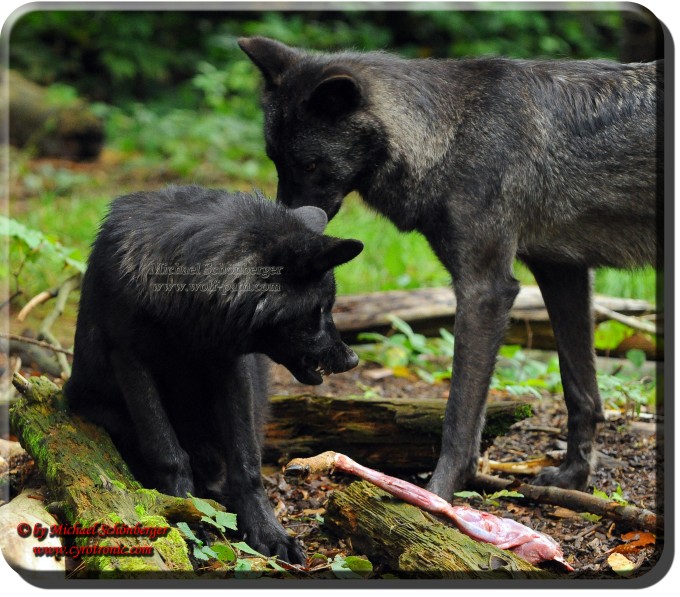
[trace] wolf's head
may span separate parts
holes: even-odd
[[[313,205],[322,208],[330,219],[337,213],[345,196],[353,190],[361,190],[362,184],[372,176],[375,164],[383,159],[386,148],[384,127],[367,107],[369,102],[367,66],[357,54],[342,54],[340,61],[333,54],[310,54],[266,38],[255,37],[239,39],[239,45],[263,74],[265,85],[263,99],[265,114],[265,136],[267,153],[276,165],[279,181],[276,199],[288,206]]]
[[[278,285],[275,290],[262,295],[256,308],[252,323],[256,331],[252,350],[263,353],[284,366],[302,383],[310,385],[322,384],[323,375],[345,372],[358,364],[358,357],[341,339],[332,316],[335,294],[334,268],[351,260],[363,250],[361,241],[331,237],[323,234],[328,218],[320,208],[305,206],[287,212],[293,217],[279,223],[285,228],[278,233],[275,239],[263,245],[267,263],[281,265],[281,274],[270,279]]]

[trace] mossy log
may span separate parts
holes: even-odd
[[[183,520],[190,523],[200,520],[201,514],[194,507],[190,500],[169,496],[144,488],[135,480],[107,434],[100,428],[65,412],[60,389],[46,378],[31,377],[27,383],[16,383],[22,395],[11,408],[10,415],[12,430],[28,453],[33,457],[37,467],[44,477],[55,500],[51,508],[59,513],[60,523],[87,528],[97,525],[111,528],[117,525],[169,528],[169,521]],[[194,575],[186,543],[175,527],[152,541],[148,537],[130,535],[78,536],[74,545],[86,548],[77,576],[105,578],[135,577],[140,574],[154,573],[161,577],[184,577]],[[109,551],[117,546],[127,550],[152,545],[154,553],[145,556],[97,554],[96,550]],[[214,507],[223,510],[221,505],[211,502]]]
[[[9,140],[12,145],[32,150],[39,157],[61,158],[78,161],[97,159],[102,147],[104,138],[104,128],[102,120],[93,114],[85,102],[79,99],[54,100],[46,89],[22,77],[18,72],[0,70],[0,79],[8,78],[9,97],[1,103],[4,112],[9,107]]]
[[[334,397],[303,394],[290,396],[272,396],[271,401],[271,417],[266,429],[264,459],[268,462],[286,462],[292,458],[310,456],[329,450],[340,452],[364,464],[387,472],[412,473],[433,470],[438,458],[446,399],[403,399]],[[531,416],[533,412],[529,402],[517,400],[488,403],[482,442],[487,445],[496,437],[505,434],[512,424]]]
[[[324,518],[324,525],[329,531],[351,542],[354,551],[366,554],[372,562],[381,562],[390,571],[401,578],[503,579],[516,578],[552,578],[552,573],[536,568],[511,552],[498,549],[492,545],[476,541],[428,513],[393,497],[368,482],[354,482],[346,490],[334,492],[330,498]]]

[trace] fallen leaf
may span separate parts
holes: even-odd
[[[558,465],[559,461],[547,455],[538,458],[517,462],[502,462],[491,460],[489,462],[489,466],[492,471],[516,474],[536,475],[545,467]]]
[[[656,539],[653,534],[646,532],[630,532],[625,534],[621,538],[628,543],[618,546],[613,549],[613,553],[634,553],[638,551],[643,547],[649,545],[655,545]]]
[[[560,507],[556,507],[551,513],[553,517],[565,519],[574,518],[580,515],[576,512],[566,508]]]
[[[607,559],[608,563],[614,572],[621,575],[626,575],[631,573],[635,568],[635,564],[623,555],[619,553],[612,553]]]
[[[415,375],[405,366],[396,366],[392,368],[393,376],[400,378],[412,379],[416,379]]]

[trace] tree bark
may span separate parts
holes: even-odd
[[[414,399],[356,398],[304,395],[272,396],[271,401],[271,417],[266,429],[264,459],[268,462],[286,462],[292,458],[310,456],[329,450],[341,452],[358,461],[386,472],[414,473],[432,470],[436,464],[440,446],[443,419],[446,401],[442,399]],[[511,425],[533,415],[529,402],[513,401],[489,402],[482,441],[486,446],[496,437],[505,434]]]
[[[398,500],[366,481],[352,483],[346,490],[334,492],[330,498],[324,518],[326,527],[335,534],[351,542],[354,551],[365,553],[371,561],[383,563],[392,572],[403,578],[505,579],[514,578],[553,578],[552,573],[538,569],[509,551],[501,550],[490,544],[476,541],[421,509]]]
[[[87,528],[97,524],[112,527],[119,523],[133,528],[138,524],[145,527],[169,527],[169,520],[199,521],[201,516],[189,500],[165,495],[153,490],[144,489],[132,476],[109,437],[102,429],[65,412],[60,389],[46,378],[34,378],[25,383],[14,383],[22,395],[9,410],[12,429],[44,477],[55,500],[51,509],[59,512],[61,521],[69,525],[80,525]],[[96,548],[154,546],[153,556],[84,555],[81,559],[83,566],[78,576],[108,578],[132,577],[152,572],[161,577],[185,577],[194,575],[184,539],[174,527],[167,534],[152,541],[142,536],[83,536],[75,539],[76,545]],[[221,505],[211,502],[216,509],[225,510]]]

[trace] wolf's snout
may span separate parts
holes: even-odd
[[[342,359],[339,359],[338,368],[335,372],[339,373],[347,371],[357,366],[359,362],[358,356],[349,347],[345,346],[345,353]]]

